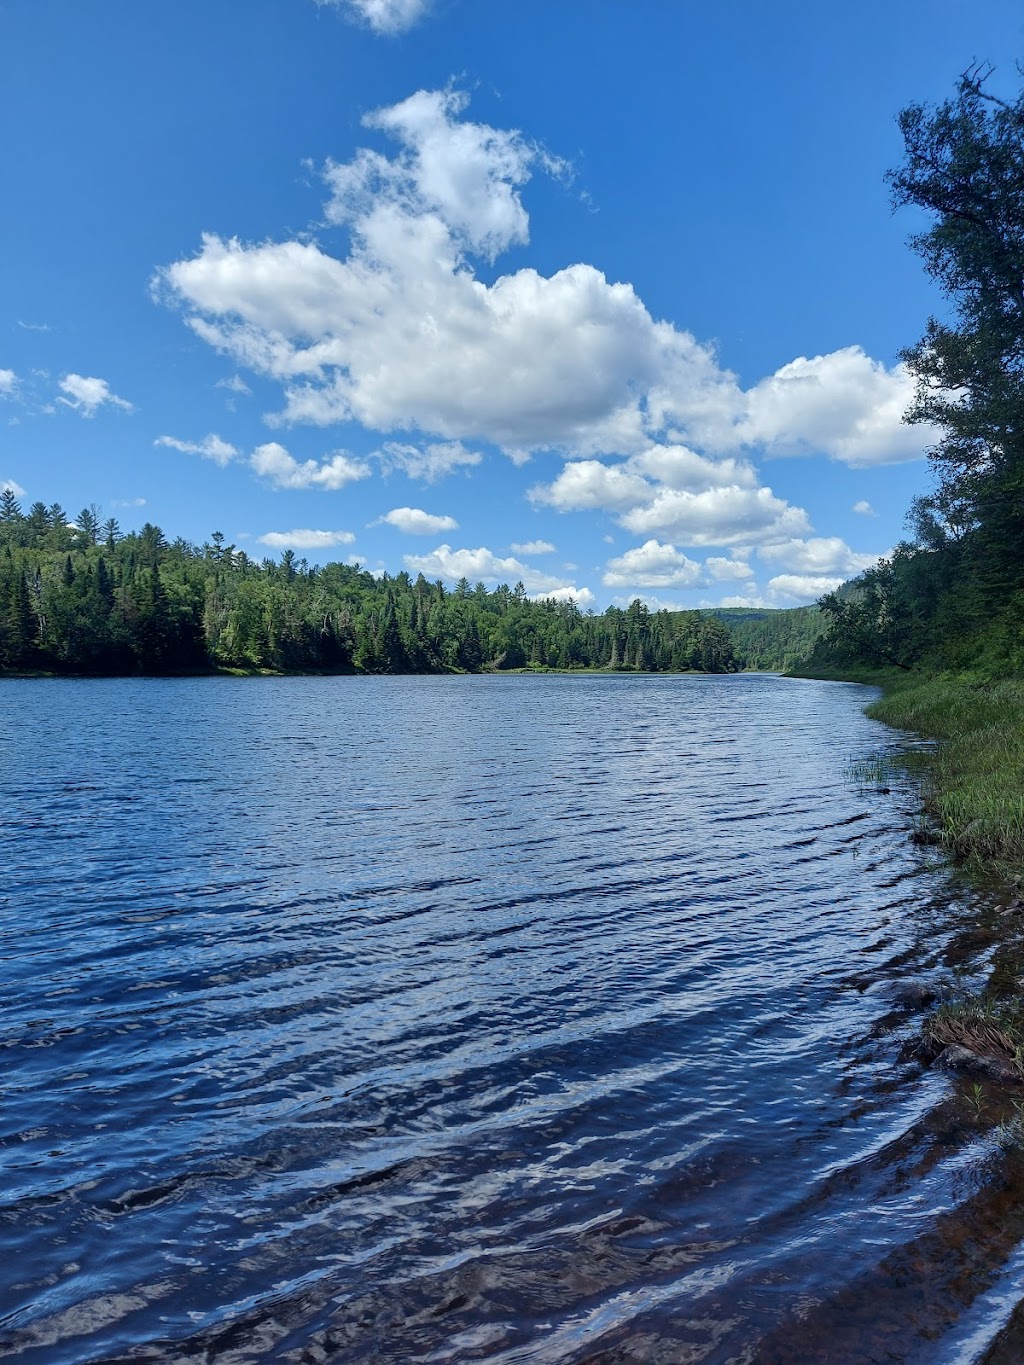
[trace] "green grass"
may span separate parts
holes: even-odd
[[[1016,870],[1024,867],[1024,682],[1016,679],[986,680],[960,675],[885,680],[886,695],[868,708],[867,714],[890,725],[939,740],[935,750],[915,757],[923,772],[926,809],[936,825],[943,844],[962,858]]]

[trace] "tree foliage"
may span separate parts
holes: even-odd
[[[595,616],[570,601],[530,600],[522,583],[489,590],[462,580],[452,591],[421,576],[374,574],[346,564],[311,565],[291,552],[257,563],[217,532],[202,546],[167,539],[159,527],[149,524],[127,536],[93,504],[70,521],[60,504],[35,503],[26,514],[10,491],[0,499],[0,669],[106,674],[192,672],[214,668],[391,673],[597,667],[647,672],[686,670],[724,673],[740,666],[730,632],[712,613],[651,611],[640,601]]]
[[[1024,666],[1021,624],[1024,620],[1024,92],[1005,100],[990,92],[991,70],[974,68],[962,76],[954,98],[934,107],[912,104],[898,116],[905,147],[903,163],[887,175],[895,204],[924,210],[931,222],[910,240],[950,306],[946,320],[930,319],[920,340],[901,355],[917,382],[908,422],[934,424],[939,436],[930,452],[936,490],[913,503],[908,520],[912,538],[900,545],[891,559],[861,576],[851,595],[826,597],[820,604],[831,625],[817,656],[909,665],[984,666],[1003,671]]]

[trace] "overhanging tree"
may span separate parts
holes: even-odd
[[[914,205],[930,214],[934,222],[910,240],[953,308],[949,321],[930,319],[922,339],[902,356],[917,380],[916,398],[907,420],[937,424],[942,434],[930,453],[938,478],[938,506],[958,509],[958,529],[969,523],[970,569],[1002,591],[1024,585],[1024,92],[1013,99],[1000,99],[988,89],[993,69],[976,67],[962,75],[955,98],[933,108],[914,103],[898,116],[906,151],[904,163],[888,175],[895,206]],[[944,519],[939,517],[928,527],[933,535]]]

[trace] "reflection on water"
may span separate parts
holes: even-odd
[[[950,1361],[975,1358],[1008,1315],[1024,1223],[1018,1165],[968,1129],[947,1080],[923,1069],[912,1045],[918,1020],[894,1006],[886,984],[903,978],[949,980],[958,926],[982,913],[907,836],[915,794],[860,788],[850,771],[899,741],[863,716],[864,689],[754,675],[723,678],[535,677],[7,682],[0,690],[2,1056],[0,1351],[47,1364],[118,1359],[266,1361]],[[967,965],[985,960],[982,934]]]

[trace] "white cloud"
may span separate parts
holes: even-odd
[[[604,585],[611,587],[679,588],[696,586],[703,581],[702,567],[670,544],[662,544],[651,538],[641,546],[627,551],[621,556],[609,560],[603,578]]]
[[[352,249],[342,260],[311,242],[290,241],[252,245],[207,235],[197,256],[171,265],[157,277],[167,296],[185,306],[196,333],[240,363],[277,379],[285,386],[285,418],[325,424],[353,418],[380,432],[416,428],[447,439],[487,438],[515,455],[547,446],[630,453],[645,446],[642,397],[657,384],[686,391],[690,405],[699,412],[713,389],[732,393],[736,383],[720,370],[710,349],[664,323],[655,323],[629,284],[611,283],[590,265],[572,265],[548,277],[526,268],[486,285],[474,276],[466,253],[488,256],[528,239],[528,218],[519,192],[536,167],[560,172],[560,165],[520,135],[462,120],[465,96],[449,91],[421,92],[367,120],[396,138],[400,150],[391,159],[364,148],[347,164],[328,163],[329,219],[350,225]]]
[[[165,435],[156,439],[153,445],[169,447],[185,453],[196,454],[223,467],[232,461],[239,453],[236,447],[223,440],[215,433],[211,433],[198,442],[189,442]]]
[[[147,499],[143,497],[136,497],[127,499],[112,499],[112,506],[116,508],[122,508],[126,509],[133,508],[140,508],[146,505]]]
[[[109,404],[129,412],[133,410],[133,404],[113,393],[105,380],[95,377],[86,377],[71,372],[59,381],[59,386],[64,396],[58,398],[59,402],[79,412],[86,418],[91,418],[101,406]]]
[[[769,455],[825,454],[854,467],[888,464],[919,458],[938,435],[934,428],[905,426],[901,419],[913,400],[915,382],[904,364],[889,369],[866,354],[860,346],[850,346],[827,355],[792,360],[746,393],[746,415],[737,428],[743,442],[762,446]]]
[[[582,590],[560,578],[542,572],[511,557],[499,557],[486,547],[453,549],[449,544],[443,544],[427,555],[407,555],[403,557],[407,568],[428,578],[456,582],[463,577],[472,582],[505,583],[512,585],[520,580],[529,592],[539,596],[550,596],[559,593],[579,597]]]
[[[635,533],[660,532],[691,546],[763,543],[808,531],[810,527],[805,510],[790,505],[773,494],[770,488],[743,488],[735,487],[711,488],[699,493],[662,488],[658,490],[651,501],[621,515],[621,524]]]
[[[748,463],[731,459],[713,461],[682,447],[658,445],[612,466],[597,460],[569,461],[550,485],[536,485],[527,492],[532,502],[549,505],[562,512],[585,509],[603,509],[615,515],[623,527],[637,533],[659,532],[691,546],[750,544],[781,539],[811,530],[806,513],[775,496],[770,488],[757,486],[756,474]]]
[[[429,481],[481,462],[471,442],[487,439],[518,463],[534,451],[557,450],[571,458],[553,482],[531,489],[532,499],[561,510],[588,508],[606,511],[636,535],[699,546],[761,544],[808,535],[808,516],[766,488],[747,455],[820,454],[858,467],[917,458],[933,433],[900,424],[913,384],[903,366],[887,367],[856,346],[790,362],[747,390],[720,362],[712,346],[651,315],[629,283],[611,281],[589,264],[573,263],[547,277],[525,267],[484,282],[473,264],[530,240],[522,189],[539,170],[560,175],[565,168],[522,134],[468,121],[465,94],[449,89],[416,93],[365,118],[366,126],[393,139],[391,154],[362,147],[347,163],[326,163],[326,221],[348,227],[346,252],[335,255],[312,239],[255,243],[206,235],[195,257],[168,265],[154,281],[159,295],[181,307],[195,333],[234,362],[280,383],[284,408],[268,420],[328,425],[352,421],[392,437],[377,453],[382,469]]]
[[[597,460],[580,460],[567,463],[552,484],[535,486],[529,490],[528,497],[534,502],[549,505],[560,511],[588,509],[598,509],[621,512],[649,501],[654,492],[653,486],[639,474],[632,472],[627,464],[607,465]]]
[[[458,529],[458,522],[450,516],[430,514],[420,509],[407,507],[400,507],[391,510],[378,519],[407,534],[436,534],[443,531]]]
[[[808,574],[782,574],[770,579],[767,585],[767,593],[773,605],[794,605],[809,604],[828,592],[834,591],[845,579],[840,576],[827,576]]]
[[[678,602],[659,597],[653,594],[635,592],[613,596],[611,604],[625,609],[635,600],[641,601],[651,612],[664,611],[676,612],[687,609]]]
[[[757,593],[755,584],[749,584],[750,592],[746,595],[733,595],[723,597],[719,603],[706,602],[700,605],[707,606],[719,606],[729,608],[765,608],[779,605],[771,602]]]
[[[340,5],[355,18],[364,23],[377,35],[396,35],[406,31],[418,22],[430,7],[430,0],[317,0],[322,4]]]
[[[25,496],[26,490],[15,481],[10,479],[2,479],[0,482],[0,491],[9,491],[13,493],[18,497]]]
[[[579,589],[571,585],[529,595],[532,601],[574,601],[581,607],[588,607],[595,601],[593,591],[585,587]]]
[[[852,511],[860,515],[871,517],[876,517],[878,514],[871,504],[866,500],[859,500],[852,505]]]
[[[295,489],[318,488],[329,490],[338,490],[347,484],[370,476],[370,467],[364,462],[339,452],[322,461],[308,460],[300,463],[278,442],[269,442],[256,448],[249,459],[250,468],[260,477],[265,479],[278,489]]]
[[[17,384],[17,377],[15,371],[8,369],[0,369],[0,396],[10,396],[14,391]]]
[[[325,179],[333,194],[325,209],[329,222],[362,223],[379,216],[383,207],[399,212],[406,222],[437,215],[447,231],[462,245],[493,260],[502,249],[529,241],[528,217],[518,192],[538,162],[556,173],[563,167],[516,131],[505,131],[459,119],[470,101],[465,93],[449,88],[442,91],[420,91],[392,107],[380,109],[364,118],[364,125],[390,134],[403,150],[393,161],[363,148],[351,163],[327,162]],[[396,224],[378,221],[375,228],[391,233]]]
[[[275,549],[323,549],[354,542],[356,536],[351,532],[340,530],[333,531],[308,529],[296,529],[285,532],[269,532],[256,538],[260,543]]]
[[[515,554],[537,555],[547,554],[556,552],[556,546],[544,540],[536,540],[523,543],[513,543],[510,547]]]
[[[839,536],[792,539],[758,548],[760,560],[803,574],[851,577],[876,564],[880,555],[855,552]]]
[[[705,562],[706,571],[711,579],[717,581],[727,581],[748,580],[754,577],[754,572],[750,565],[741,559],[711,556]]]
[[[432,483],[457,470],[475,466],[481,464],[482,456],[477,452],[469,450],[459,442],[432,443],[422,447],[394,442],[388,442],[376,453],[385,474],[398,470],[410,478],[428,483]]]
[[[714,460],[701,456],[684,445],[674,444],[655,444],[626,462],[629,468],[675,490],[693,492],[699,492],[712,487],[732,487],[757,488],[757,472],[748,462],[734,458]]]
[[[44,333],[53,330],[49,324],[28,322],[18,319],[17,326],[22,329],[27,331]]]
[[[244,395],[251,395],[252,391],[251,389],[240,376],[236,374],[228,378],[221,379],[216,382],[215,387],[223,389],[235,394]]]

